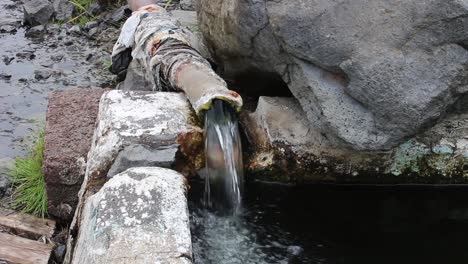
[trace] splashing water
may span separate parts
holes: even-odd
[[[243,184],[243,176],[242,153],[237,119],[236,118],[232,107],[220,100],[215,100],[210,109],[205,112],[205,150],[207,175],[205,181],[205,194],[204,196],[205,206],[220,211],[227,211],[233,214],[238,214],[241,208]]]

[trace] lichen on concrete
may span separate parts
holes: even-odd
[[[126,263],[130,260],[134,263],[191,263],[192,253],[185,180],[184,176],[172,170],[154,167],[142,167],[131,169],[116,175],[103,186],[100,191],[87,199],[82,215],[82,227],[79,233],[72,264],[106,263]]]

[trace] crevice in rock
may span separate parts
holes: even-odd
[[[457,42],[459,43],[455,43],[458,45],[467,51],[468,51],[468,42]]]
[[[293,95],[289,89],[288,85],[283,80],[279,74],[271,72],[262,72],[258,70],[249,70],[244,72],[236,74],[231,78],[227,80],[229,87],[239,93],[242,97],[244,101],[244,109],[254,111],[257,105],[258,100],[260,96],[285,97],[293,97]]]
[[[468,113],[468,93],[466,93],[458,98],[453,105],[449,108],[447,112],[449,113],[458,114]]]

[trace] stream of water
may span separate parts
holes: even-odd
[[[229,105],[220,100],[215,100],[212,106],[205,114],[205,143],[206,169],[207,175],[205,181],[204,201],[206,207],[220,211],[226,212],[230,215],[237,215],[241,210],[242,201],[243,181],[242,151],[237,119],[233,110]]]
[[[265,228],[261,225],[251,221],[252,217],[257,218],[263,210],[246,210],[242,205],[244,184],[243,175],[241,142],[239,133],[238,124],[234,111],[229,105],[219,101],[214,101],[213,105],[205,114],[205,138],[206,172],[204,186],[204,195],[200,205],[194,206],[191,202],[191,219],[194,244],[195,263],[285,263],[289,263],[301,253],[302,248],[291,244],[286,240],[272,237],[268,240],[263,240],[258,237],[258,233],[253,231]],[[276,235],[284,238],[285,236],[279,229]],[[299,263],[303,263],[307,258],[301,258]]]

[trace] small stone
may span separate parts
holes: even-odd
[[[10,176],[5,173],[14,165],[14,160],[10,158],[3,158],[1,159],[0,160],[0,199],[5,195],[7,194],[10,185],[9,182]]]
[[[48,26],[47,31],[55,34],[59,34],[60,32],[60,26],[56,24],[50,24],[52,25]]]
[[[52,72],[48,70],[36,70],[35,69],[34,74],[35,79],[40,80],[44,80],[49,78],[52,74]]]
[[[88,33],[88,35],[87,33],[88,38],[95,39],[96,39],[96,38],[98,35],[100,31],[100,29],[96,27],[95,28],[91,28]]]
[[[77,25],[72,26],[69,30],[69,34],[70,33],[74,35],[79,35],[81,34],[81,30],[79,26]]]
[[[31,38],[36,38],[43,37],[45,32],[45,27],[43,25],[39,25],[31,28],[25,33],[25,36]]]
[[[106,9],[103,6],[96,2],[94,3],[88,8],[88,12],[94,15],[100,14]]]
[[[24,51],[22,52],[18,52],[16,55],[16,57],[22,59],[26,59],[31,60],[35,58],[36,56],[34,55],[34,51]]]
[[[24,20],[25,24],[28,24],[32,26],[41,25],[47,24],[48,21],[54,12],[54,9],[51,3],[47,0],[25,0],[23,5],[24,15]]]
[[[4,73],[0,73],[0,79],[3,80],[10,80],[12,76],[11,74]]]
[[[53,54],[55,55],[51,55],[51,57],[50,57],[52,61],[57,62],[61,61],[63,59],[64,55],[62,54]]]
[[[59,263],[62,263],[63,261],[66,249],[66,246],[61,244],[55,248],[53,252],[55,260]]]
[[[2,59],[5,64],[5,65],[9,65],[11,62],[12,61],[14,60],[14,57],[10,57],[5,55],[2,57]]]
[[[0,26],[20,26],[21,20],[19,20],[15,18],[9,18],[3,17],[5,18],[0,18]]]
[[[5,175],[7,174],[0,173],[0,199],[4,196],[8,188],[9,176]]]
[[[300,255],[303,251],[303,248],[299,246],[289,246],[287,249],[288,253],[291,255],[296,256]]]
[[[195,6],[193,2],[193,0],[181,0],[180,2],[180,6],[182,10],[194,11],[195,10]]]
[[[53,7],[55,11],[55,15],[56,19],[61,20],[66,20],[71,18],[75,9],[75,7],[73,3],[69,0],[54,0],[53,3]]]
[[[95,28],[99,26],[99,22],[95,21],[89,21],[91,22],[87,22],[84,27],[85,30],[89,30],[93,28]]]
[[[5,26],[0,26],[0,33],[15,33],[17,30],[18,29],[14,26],[8,25],[3,25]]]

